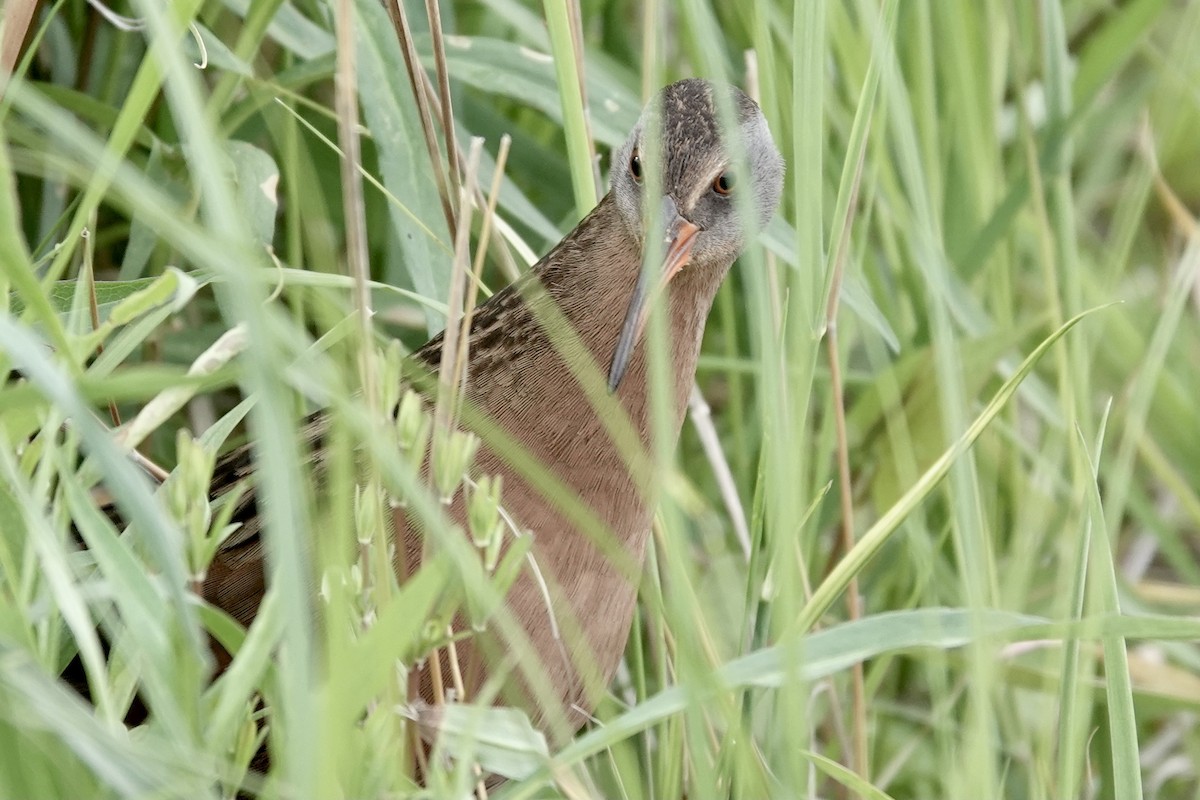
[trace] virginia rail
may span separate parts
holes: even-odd
[[[648,364],[643,332],[652,300],[663,295],[668,358],[669,428],[659,433],[677,440],[694,376],[705,322],[719,286],[752,232],[769,222],[781,197],[784,165],[758,106],[740,90],[692,78],[669,85],[652,100],[612,162],[610,190],[592,212],[520,280],[494,295],[477,309],[470,330],[464,399],[544,465],[593,512],[631,563],[641,567],[655,503],[646,491],[650,476],[632,470],[567,364],[584,356],[547,331],[551,303],[576,333],[575,341],[608,373],[608,387],[622,406],[643,449],[651,447],[652,425]],[[507,699],[525,707],[537,723],[555,715],[573,730],[586,720],[622,659],[638,590],[632,578],[500,454],[484,445],[474,461],[475,473],[503,476],[502,507],[533,538],[532,555],[548,585],[549,600],[526,568],[506,596],[507,607],[542,661],[545,682],[560,708],[537,704],[521,679],[511,679]],[[234,519],[242,525],[215,556],[203,584],[203,597],[249,626],[265,590],[263,548],[253,488],[241,498]],[[509,644],[490,630],[459,646],[459,656],[467,664],[467,694],[474,693]],[[217,464],[214,491],[217,495],[254,471],[251,451],[246,447],[228,454]],[[398,509],[394,521],[398,553],[419,554],[421,532]],[[439,364],[443,336],[437,335],[412,356],[433,372]],[[732,117],[742,169],[735,164],[721,125],[720,99]],[[461,491],[448,508],[450,519],[466,524]],[[316,450],[325,426],[319,414],[306,429]],[[655,260],[643,268],[648,249]]]

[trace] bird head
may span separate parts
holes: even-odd
[[[686,79],[667,86],[650,102],[613,160],[610,192],[626,228],[652,263],[643,264],[628,307],[609,373],[609,390],[617,389],[645,327],[652,299],[684,270],[713,270],[718,281],[744,248],[749,235],[766,225],[777,209],[782,193],[784,164],[757,103],[735,87],[720,87],[703,79]],[[734,125],[730,132],[723,129],[720,92],[725,92]]]

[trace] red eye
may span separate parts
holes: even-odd
[[[713,182],[713,191],[722,196],[729,196],[734,190],[736,186],[736,180],[732,172],[726,171],[720,174]]]
[[[638,149],[634,148],[629,163],[629,170],[631,175],[636,183],[640,184],[642,179],[642,166]]]

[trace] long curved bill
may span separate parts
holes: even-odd
[[[663,198],[662,223],[666,231],[664,239],[665,252],[662,264],[655,277],[653,269],[642,269],[629,304],[615,350],[609,373],[608,386],[610,392],[615,392],[627,370],[634,350],[644,332],[652,302],[663,291],[666,286],[689,262],[696,235],[701,229],[680,215],[673,199],[668,196]]]

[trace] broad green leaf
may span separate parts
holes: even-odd
[[[232,162],[233,170],[232,178],[236,186],[242,210],[246,216],[246,222],[259,244],[269,248],[273,242],[278,201],[277,190],[279,179],[279,170],[273,158],[258,147],[242,141],[229,141],[226,145],[226,152]]]
[[[118,278],[121,282],[139,279],[144,275],[154,249],[161,241],[159,233],[137,213],[132,220],[124,257]],[[169,176],[164,161],[164,147],[161,142],[156,141],[151,145],[149,157],[145,166],[145,173],[148,178],[164,185],[168,184]]]
[[[437,750],[456,759],[479,763],[485,772],[516,779],[525,779],[549,762],[549,752],[544,734],[533,727],[525,713],[516,709],[455,703],[450,703],[437,707],[423,707],[429,716],[428,721],[420,724],[429,726],[430,733],[437,736]]]
[[[193,277],[171,266],[161,276],[125,281],[96,281],[95,286],[96,303],[102,327],[108,330],[126,325],[154,308],[165,306],[176,313],[187,304],[202,284]],[[78,280],[57,281],[46,294],[55,310],[63,319],[70,313],[80,288]],[[14,313],[18,314],[25,309],[19,297],[12,297],[9,301]]]
[[[290,51],[304,59],[314,59],[332,52],[334,48],[334,38],[332,34],[314,23],[297,11],[291,2],[282,2],[268,29],[268,36]],[[226,6],[244,18],[249,13],[251,0],[224,0]]]
[[[245,78],[253,77],[253,69],[234,53],[206,26],[198,22],[193,24],[203,44],[203,54],[192,36],[184,41],[186,51],[195,63],[207,62],[207,68],[218,68]]]
[[[383,182],[390,192],[405,202],[416,220],[389,205],[389,215],[399,250],[412,285],[420,295],[439,299],[447,297],[451,270],[446,222],[440,211],[440,203],[412,94],[405,81],[396,78],[406,73],[390,20],[379,4],[368,0],[359,0],[355,5],[360,20],[357,41],[362,112],[376,142]],[[443,327],[443,316],[426,308],[427,327],[431,333]]]
[[[807,751],[801,754],[813,763],[824,773],[860,797],[869,800],[892,800],[892,796],[874,786],[856,773],[828,757],[812,751]]]
[[[478,89],[511,98],[541,111],[561,125],[562,107],[559,101],[553,58],[548,54],[505,41],[483,37],[449,37],[446,42],[447,66],[452,77]],[[587,72],[588,101],[592,134],[597,141],[612,147],[620,146],[637,120],[642,104],[635,94],[600,69]],[[433,65],[428,36],[417,39],[419,52],[428,67]]]

